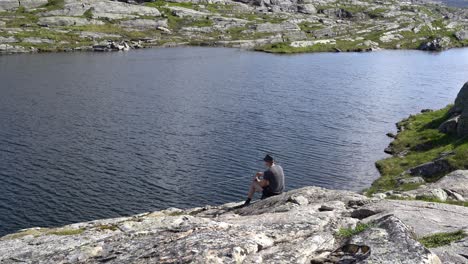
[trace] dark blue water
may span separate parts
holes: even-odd
[[[331,53],[284,56],[227,49],[203,48],[176,48],[134,51],[126,53],[107,53],[43,54],[0,57],[0,235],[31,226],[55,226],[73,222],[126,215],[169,207],[189,207],[243,200],[254,171],[262,169],[262,163],[256,161],[267,152],[272,153],[284,167],[288,189],[311,185],[340,189],[361,190],[379,176],[373,162],[384,157],[383,150],[389,142],[384,133],[394,130],[394,123],[423,108],[440,108],[451,102],[468,77],[468,49],[451,50],[443,53],[428,53],[413,51],[388,51],[372,53]]]

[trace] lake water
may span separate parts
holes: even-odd
[[[390,141],[384,134],[395,130],[394,123],[424,108],[440,108],[452,102],[464,82],[468,80],[468,48],[436,53],[409,51],[386,51],[371,53],[330,53],[284,56],[220,48],[174,48],[141,50],[122,53],[31,54],[0,57],[0,235],[31,226],[54,226],[74,222],[127,215],[170,207],[189,207],[243,200],[253,173],[264,168],[260,160],[266,152],[272,153],[284,167],[288,189],[311,185],[340,189],[362,190],[378,177],[374,162],[387,156],[382,152]]]

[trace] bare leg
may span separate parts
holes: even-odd
[[[252,199],[255,192],[259,192],[263,191],[263,189],[258,181],[254,180],[251,185],[249,189],[248,195],[248,199]]]
[[[262,180],[259,181],[255,180],[254,179],[249,189],[248,196],[243,206],[247,206],[250,204],[251,200],[252,199],[255,192],[262,192],[264,187],[268,186],[268,181],[262,179]]]

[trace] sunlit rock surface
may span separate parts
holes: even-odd
[[[439,232],[456,231],[467,227],[468,207],[412,201],[397,201],[373,199],[352,192],[322,189],[317,187],[307,187],[257,202],[245,208],[238,208],[240,202],[211,207],[202,207],[183,210],[175,208],[127,217],[80,223],[58,228],[29,229],[0,238],[0,263],[183,263],[441,263],[438,256],[417,242],[418,237]],[[342,234],[353,229],[358,223],[367,227],[360,233],[348,236]],[[444,253],[446,258],[458,258],[463,248]]]

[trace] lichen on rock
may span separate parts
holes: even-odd
[[[11,235],[0,238],[0,263],[19,261],[30,263],[184,263],[336,263],[352,263],[440,263],[439,258],[417,241],[417,235],[425,235],[434,230],[454,231],[468,215],[468,208],[461,210],[449,209],[453,213],[447,214],[447,207],[426,207],[416,201],[393,201],[372,199],[354,192],[331,190],[315,187],[306,187],[256,202],[247,207],[239,208],[237,203],[188,209],[171,209],[127,217],[79,223],[52,230],[23,231],[24,235]],[[430,229],[413,228],[417,221],[415,214],[431,218],[440,213],[440,223],[431,222]],[[352,234],[350,238],[340,236],[338,231],[342,228],[353,228],[359,223],[365,223],[368,228]],[[355,246],[371,250],[352,250]]]

